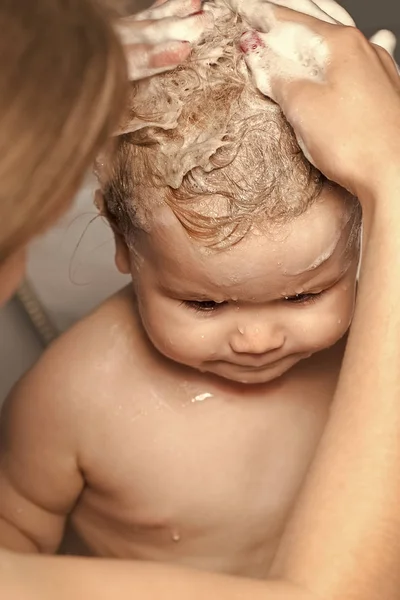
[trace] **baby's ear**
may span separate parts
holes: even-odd
[[[121,274],[131,274],[130,261],[130,256],[129,249],[122,235],[108,218],[107,209],[105,205],[104,196],[99,188],[95,193],[94,203],[99,212],[99,215],[107,219],[113,232],[115,241],[115,263],[118,270]]]
[[[104,197],[102,192],[99,188],[95,191],[94,198],[94,204],[98,211],[100,216],[107,217],[106,213]]]
[[[121,274],[127,275],[131,273],[130,256],[129,249],[122,235],[114,231],[115,243],[115,263],[118,270]]]

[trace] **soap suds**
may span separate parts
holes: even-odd
[[[305,272],[316,270],[320,265],[328,260],[334,253],[341,239],[342,235],[342,230],[339,230],[335,238],[332,242],[321,254],[317,256],[313,262],[298,272],[294,273],[290,273],[290,276],[296,276]]]
[[[201,2],[197,2],[193,0],[167,0],[167,1],[136,14],[134,18],[138,21],[141,21],[157,19],[164,19],[168,17],[185,17],[191,15],[201,8]]]
[[[227,0],[228,5],[248,22],[250,26],[260,31],[267,32],[278,21],[278,17],[272,6],[275,5],[287,8],[333,24],[338,23],[349,26],[354,26],[355,24],[352,18],[347,11],[333,0],[269,0],[269,3],[264,0]]]
[[[278,105],[260,94],[253,82],[239,43],[249,26],[226,6],[225,0],[211,0],[204,5],[204,11],[213,15],[214,29],[205,32],[201,40],[194,44],[191,58],[172,71],[132,85],[126,113],[121,126],[117,157],[113,156],[112,174],[106,172],[106,161],[98,168],[109,219],[134,246],[135,228],[148,231],[154,226],[153,213],[156,205],[167,205],[190,236],[201,241],[203,247],[224,248],[240,240],[257,222],[280,223],[302,214],[318,196],[323,184],[321,173],[311,167],[300,151],[292,131]]]
[[[204,18],[208,25],[201,34],[201,39],[196,37],[187,41],[196,41],[195,70],[182,72],[178,69],[165,80],[165,85],[161,94],[160,81],[156,78],[152,78],[133,87],[128,103],[132,108],[119,127],[118,133],[122,134],[139,131],[150,127],[157,128],[158,132],[153,131],[153,139],[160,148],[159,159],[155,166],[165,183],[175,189],[179,188],[186,173],[198,166],[206,172],[212,171],[215,167],[210,160],[216,151],[228,143],[231,136],[239,132],[231,131],[228,125],[233,116],[228,103],[226,114],[219,114],[218,119],[208,123],[206,127],[188,127],[184,137],[178,136],[174,145],[168,132],[177,128],[188,98],[193,102],[193,93],[198,87],[198,101],[206,89],[211,67],[227,56],[237,53],[237,42],[245,27],[231,26],[234,32],[233,36],[218,34],[218,28],[232,20],[232,13],[226,6],[224,0],[218,0],[204,4]],[[237,62],[238,79],[249,79],[245,64],[243,60]],[[184,39],[182,32],[177,30],[175,39]],[[135,107],[146,106],[145,116]],[[210,25],[214,20],[218,22],[215,31]],[[199,194],[203,191],[199,181]],[[162,157],[165,145],[165,158]],[[218,85],[217,79],[212,85]],[[154,118],[148,119],[151,114]]]
[[[127,46],[131,44],[141,44],[154,45],[174,41],[186,41],[192,43],[200,42],[199,41],[207,30],[212,28],[213,25],[212,14],[204,12],[183,18],[173,16],[164,18],[161,28],[159,21],[150,22],[139,28],[131,28],[131,19],[123,20],[117,25],[117,32],[123,44]]]
[[[329,62],[330,52],[327,44],[324,39],[302,24],[294,23],[277,24],[268,34],[258,33],[258,43],[254,43],[254,32],[250,31],[243,34],[242,39],[242,44],[246,49],[246,62],[251,72],[256,87],[266,96],[276,101],[271,83],[275,77],[283,78],[290,81],[305,79],[321,83],[324,81],[325,72]]]

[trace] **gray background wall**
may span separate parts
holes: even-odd
[[[359,28],[369,35],[375,32],[377,29],[386,28],[392,29],[396,34],[400,36],[400,5],[399,0],[342,0],[341,4],[347,9],[356,21]]]

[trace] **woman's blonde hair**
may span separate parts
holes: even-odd
[[[1,0],[0,7],[0,261],[10,255],[34,234],[44,228],[68,204],[97,152],[111,134],[116,124],[125,96],[125,64],[122,51],[103,8],[94,0]]]

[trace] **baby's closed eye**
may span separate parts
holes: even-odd
[[[310,303],[315,302],[324,294],[326,290],[315,293],[304,293],[296,294],[292,296],[285,296],[284,301],[289,303],[296,304],[306,304]]]
[[[193,310],[203,312],[210,312],[215,310],[227,304],[226,302],[219,302],[211,300],[204,300],[200,301],[194,300],[185,300],[181,304]]]

